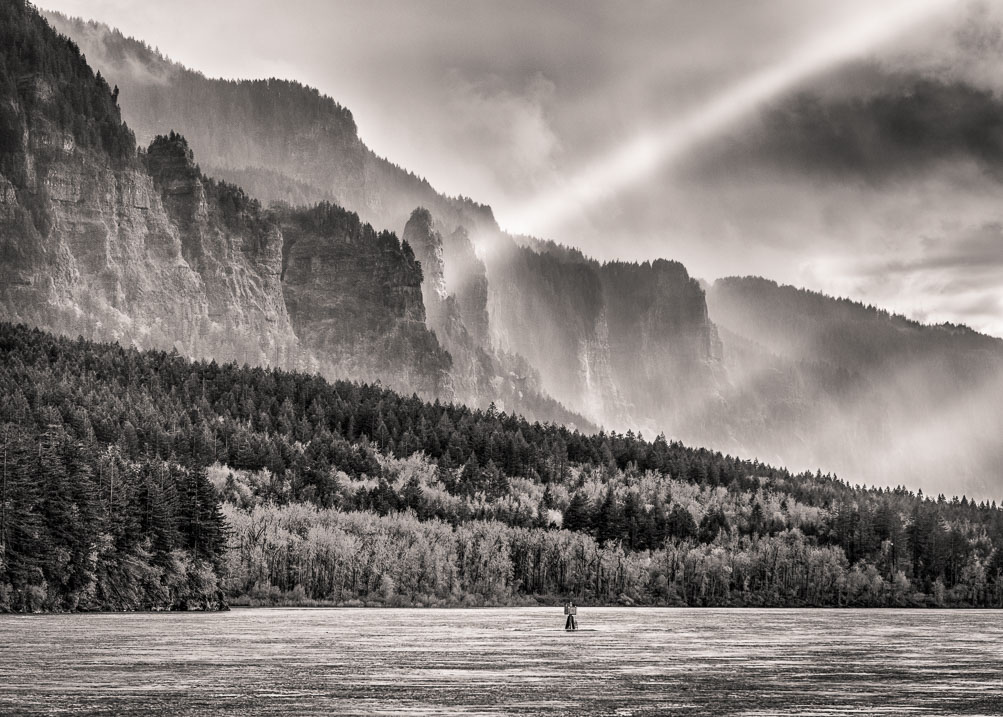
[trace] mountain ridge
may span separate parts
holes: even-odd
[[[488,338],[471,342],[462,385],[484,386],[471,378],[488,365],[479,355],[512,355],[538,375],[541,390],[600,425],[666,433],[690,442],[808,468],[821,465],[870,481],[890,482],[886,443],[904,441],[894,452],[929,488],[951,473],[969,489],[989,493],[998,474],[995,452],[980,438],[970,446],[982,455],[953,457],[946,444],[931,461],[912,456],[911,442],[927,451],[932,442],[919,437],[935,429],[933,404],[912,400],[933,379],[943,382],[942,369],[912,362],[886,393],[871,391],[887,379],[859,356],[843,356],[834,363],[815,351],[785,353],[762,336],[741,337],[764,346],[772,358],[736,341],[743,327],[718,314],[722,309],[700,285],[668,263],[648,262],[633,268],[595,262],[579,252],[527,237],[512,237],[499,230],[489,208],[465,198],[444,198],[416,176],[377,157],[362,144],[349,111],[313,90],[285,81],[217,81],[181,67],[105,26],[55,18],[87,45],[89,58],[108,62],[103,71],[122,80],[124,104],[133,125],[142,127],[162,112],[189,127],[210,162],[252,173],[276,173],[288,187],[320,186],[376,226],[402,234],[416,207],[429,209],[444,241],[462,227],[479,255],[487,285]],[[1003,426],[979,394],[980,382],[960,380],[970,363],[959,346],[940,350],[941,361],[961,367],[950,381],[959,397],[971,397],[988,426]],[[456,266],[479,276],[482,271],[443,241],[443,275]],[[457,320],[469,336],[481,336],[480,297]],[[888,342],[893,325],[877,324],[873,334],[856,333],[872,353]],[[267,120],[273,112],[292,112],[293,98],[302,96],[306,104],[287,130]],[[831,331],[842,331],[834,313],[818,316]],[[268,109],[259,117],[248,108],[251,96]],[[280,198],[276,187],[261,186],[258,191]],[[224,136],[212,129],[223,124],[236,130]],[[733,340],[721,341],[718,318]],[[888,403],[921,410],[884,410]],[[507,380],[495,364],[492,381]],[[961,425],[953,415],[944,425]],[[645,285],[647,295],[631,293]]]

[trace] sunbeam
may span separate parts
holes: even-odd
[[[507,229],[514,232],[540,235],[586,205],[609,196],[665,167],[701,141],[715,134],[759,105],[819,72],[863,54],[953,5],[959,0],[900,0],[873,6],[864,13],[808,42],[783,61],[746,77],[695,110],[657,130],[642,132],[610,153],[596,159],[553,191],[539,195],[501,220]]]

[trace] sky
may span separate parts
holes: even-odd
[[[236,78],[283,77],[311,84],[352,110],[364,141],[379,154],[429,179],[438,190],[491,204],[502,227],[579,247],[599,260],[677,258],[698,278],[754,274],[887,308],[926,322],[952,321],[1003,337],[1003,8],[977,0],[624,0],[397,1],[373,0],[200,1],[40,0],[42,7],[101,21],[146,41],[171,58],[208,75]]]

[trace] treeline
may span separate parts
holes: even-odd
[[[1003,516],[994,504],[929,499],[905,490],[857,489],[827,475],[799,475],[668,441],[611,433],[586,435],[496,412],[419,401],[374,386],[327,382],[316,376],[187,360],[177,355],[60,338],[20,326],[0,325],[0,446],[3,462],[0,526],[0,610],[214,606],[224,592],[240,601],[421,604],[498,603],[572,594],[584,600],[649,604],[742,605],[1000,605],[1003,582]],[[459,557],[481,567],[457,573]],[[346,539],[352,550],[323,548]],[[504,557],[502,569],[480,565]]]
[[[229,558],[227,591],[243,604],[393,604],[397,605],[498,604],[569,595],[585,602],[709,606],[997,606],[1003,598],[1003,566],[988,534],[999,536],[999,519],[979,526],[962,516],[982,510],[970,503],[920,500],[904,491],[873,493],[868,501],[841,503],[832,511],[808,505],[773,487],[744,492],[677,480],[654,472],[619,471],[575,466],[568,481],[540,484],[521,478],[507,479],[504,494],[489,483],[476,491],[463,484],[460,471],[444,472],[420,453],[405,459],[381,458],[382,478],[353,479],[341,472],[334,474],[340,509],[318,509],[315,505],[284,501],[274,493],[284,489],[268,471],[248,472],[215,465],[208,473],[225,501],[234,533]],[[509,563],[507,570],[493,569],[490,583],[472,583],[455,565],[454,554],[473,560],[478,581],[500,553]],[[486,532],[494,536],[487,544],[471,537]],[[360,552],[349,559],[346,544]],[[372,545],[365,536],[383,536]]]
[[[0,103],[0,155],[15,152],[20,148],[22,134],[29,116],[39,109],[62,130],[71,134],[78,145],[103,149],[112,159],[123,159],[135,156],[135,136],[122,121],[117,101],[118,89],[112,90],[100,73],[94,74],[74,42],[53,32],[34,7],[23,0],[7,0],[0,4],[0,96],[17,100],[19,107],[6,102]]]
[[[630,552],[619,543],[599,543],[588,535],[572,531],[512,527],[496,522],[474,521],[454,528],[437,520],[420,521],[412,514],[347,513],[300,504],[260,506],[245,512],[228,504],[227,516],[235,530],[228,561],[226,584],[236,603],[258,605],[378,605],[411,606],[523,604],[564,595],[591,604],[649,604],[679,606],[901,606],[999,605],[1003,594],[1000,582],[987,583],[974,574],[950,591],[938,583],[932,596],[920,593],[900,571],[890,577],[869,563],[850,566],[840,548],[817,545],[796,529],[754,540],[727,538],[706,545],[693,540],[667,542],[655,551]]]
[[[0,427],[0,612],[61,611],[69,610],[218,609],[226,604],[217,578],[228,535],[218,498],[204,472],[157,460],[125,458],[117,448],[78,438],[80,432],[86,433],[86,416],[78,412],[69,427],[63,424],[59,413],[49,406],[41,411],[33,429],[4,421]]]

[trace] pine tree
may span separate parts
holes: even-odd
[[[587,498],[582,491],[577,491],[573,496],[568,506],[563,515],[562,527],[568,530],[575,531],[586,531],[590,529],[592,522],[591,507]]]

